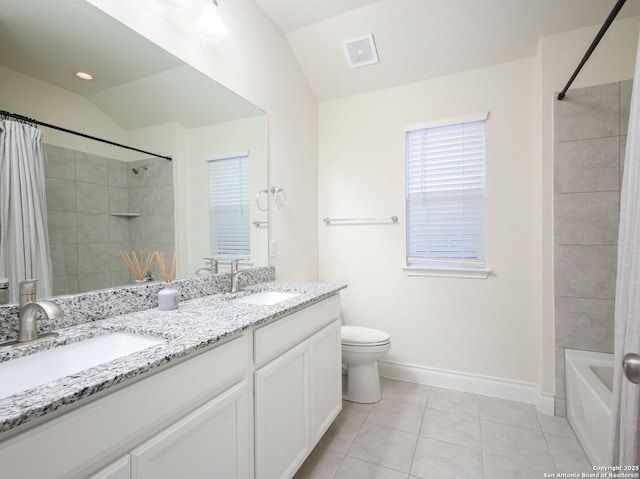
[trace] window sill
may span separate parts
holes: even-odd
[[[486,279],[491,272],[491,268],[453,268],[439,267],[417,266],[405,266],[402,268],[404,271],[406,276],[441,277],[463,278],[480,279]]]

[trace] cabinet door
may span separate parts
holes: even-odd
[[[311,403],[311,427],[313,444],[317,443],[342,409],[342,384],[340,320],[337,320],[310,338],[311,368],[311,377],[310,381],[311,391],[310,397]]]
[[[250,478],[250,462],[248,388],[245,380],[210,401],[138,447],[131,451],[132,477],[136,479],[214,478]]]
[[[130,464],[130,456],[127,454],[89,477],[88,479],[131,479]]]
[[[255,372],[255,459],[256,479],[279,479],[292,477],[309,452],[310,424],[308,406],[309,387],[308,385],[309,357],[307,345],[303,343],[280,356]]]

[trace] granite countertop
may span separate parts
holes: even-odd
[[[0,353],[0,362],[10,360],[42,350],[90,338],[99,335],[119,331],[135,333],[165,339],[163,343],[112,361],[19,393],[0,400],[0,434],[71,404],[75,403],[123,382],[154,372],[159,368],[205,350],[234,337],[251,327],[282,317],[335,294],[346,286],[324,283],[300,283],[272,281],[253,285],[234,295],[221,293],[181,302],[177,310],[165,311],[154,308],[82,324],[58,330],[59,336],[52,340],[21,347]],[[255,305],[229,301],[239,296],[267,290],[301,293],[296,297],[271,305]]]

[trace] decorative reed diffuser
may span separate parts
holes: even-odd
[[[174,252],[170,271],[168,273],[164,253],[156,251],[155,256],[164,281],[163,284],[163,289],[158,292],[158,307],[162,310],[170,310],[178,308],[179,294],[172,283],[175,273],[177,257],[177,253]]]
[[[121,256],[133,274],[136,282],[144,282],[154,257],[155,257],[155,252],[148,252],[146,258],[143,262],[143,255],[141,251],[139,260],[135,251],[131,251],[131,255],[127,252],[120,251]]]

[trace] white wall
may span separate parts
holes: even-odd
[[[0,108],[44,122],[123,143],[127,143],[127,132],[109,117],[84,98],[61,88],[7,68],[0,66]],[[45,143],[118,159],[126,161],[127,155],[125,150],[44,127],[43,139]]]
[[[541,38],[537,57],[320,104],[319,217],[379,217],[397,214],[401,218],[400,225],[322,226],[320,230],[320,279],[350,284],[343,294],[345,322],[381,328],[391,333],[393,347],[388,359],[397,362],[537,384],[544,393],[554,392],[553,246],[552,136],[554,92],[561,90],[599,29],[594,27]],[[404,126],[409,123],[452,116],[483,110],[492,112],[487,125],[487,262],[494,272],[487,280],[405,277],[401,269],[405,255],[404,152]],[[616,21],[573,86],[579,87],[628,79],[633,75],[639,18]]]
[[[380,217],[398,215],[401,221],[396,225],[366,225],[322,226],[320,233],[320,276],[323,281],[344,282],[350,284],[343,296],[343,317],[348,324],[369,325],[391,333],[393,347],[387,359],[404,363],[537,383],[540,328],[540,243],[538,234],[540,213],[540,116],[536,93],[539,89],[536,59],[527,59],[320,104],[320,217]],[[487,206],[486,260],[493,273],[487,280],[407,277],[403,273],[405,249],[405,128],[407,124],[489,110],[487,126]]]
[[[317,101],[305,81],[285,38],[253,0],[237,0],[221,3],[221,11],[230,34],[224,42],[216,43],[203,40],[192,25],[178,24],[175,12],[159,10],[153,0],[142,0],[134,2],[114,2],[110,0],[87,0],[93,4],[183,60],[260,107],[268,113],[269,133],[269,168],[270,184],[284,188],[288,199],[288,206],[279,210],[271,203],[269,233],[272,239],[277,241],[277,256],[271,259],[279,279],[317,280],[318,263],[317,258],[318,243],[317,206]],[[186,182],[181,182],[176,193],[180,198],[185,193]],[[177,171],[178,178],[184,175]]]

